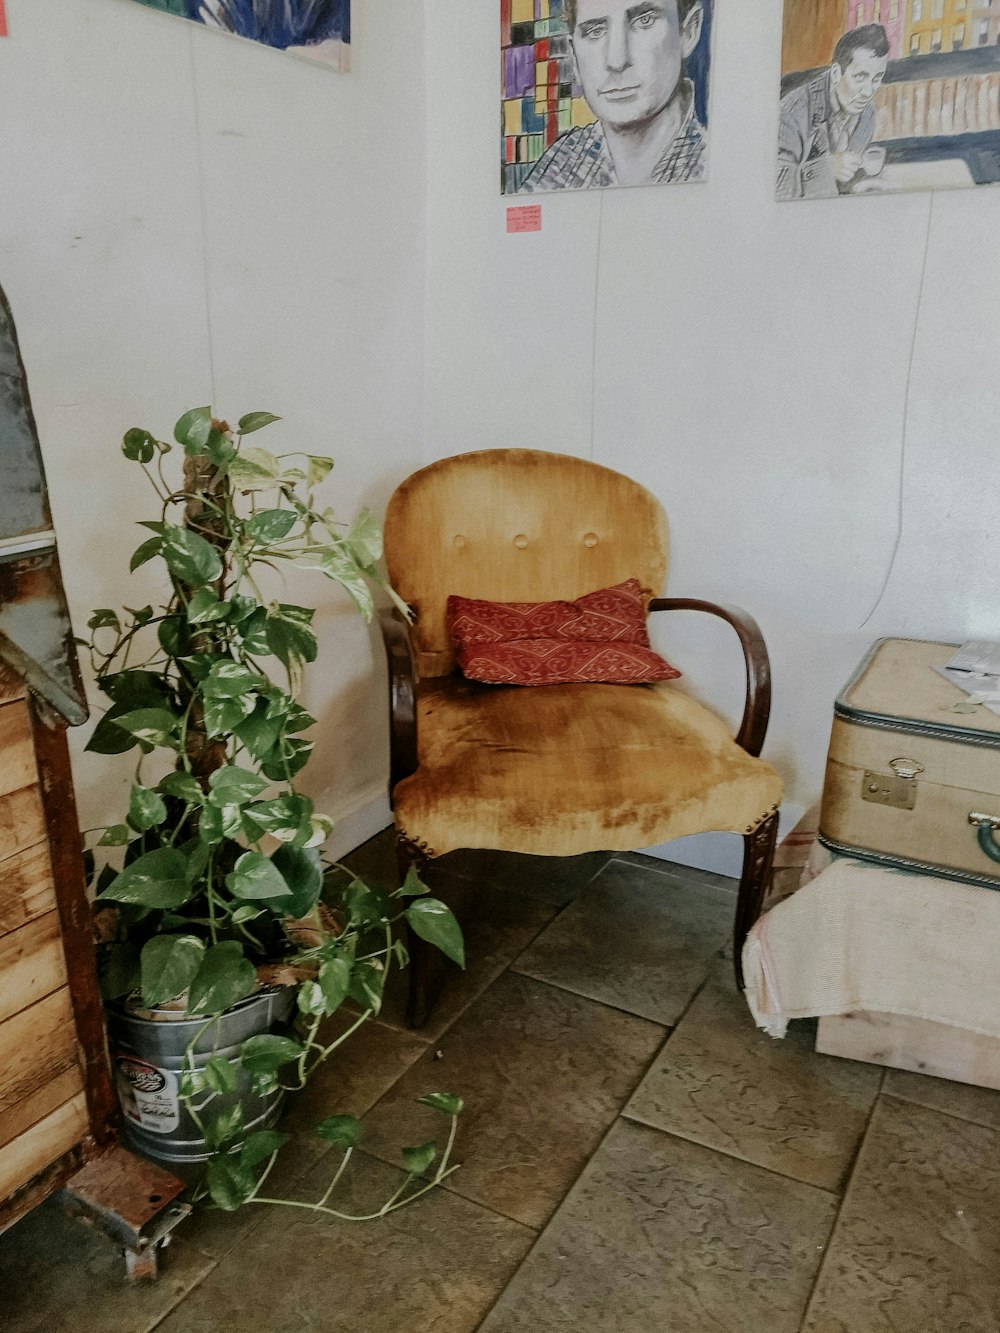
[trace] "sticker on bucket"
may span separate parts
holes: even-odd
[[[116,1059],[119,1098],[124,1115],[147,1131],[162,1134],[172,1133],[179,1125],[179,1101],[177,1093],[177,1078],[171,1071],[162,1069],[128,1054],[119,1054]]]

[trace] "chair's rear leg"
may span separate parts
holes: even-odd
[[[771,876],[778,826],[778,812],[774,811],[753,831],[744,835],[744,852],[742,872],[739,886],[734,931],[734,969],[737,986],[742,991],[744,984],[741,953],[748,932],[760,915],[764,899]]]
[[[422,939],[411,929],[408,933],[407,945],[409,956],[409,985],[406,1015],[407,1025],[411,1028],[423,1028],[440,994],[445,978],[444,959],[438,950]],[[398,871],[401,885],[412,867],[423,876],[431,864],[431,858],[425,849],[398,833],[396,846]]]

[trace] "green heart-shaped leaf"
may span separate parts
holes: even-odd
[[[240,418],[238,425],[240,433],[244,435],[254,432],[282,418],[268,412],[258,411],[247,414]]]
[[[464,1108],[464,1102],[460,1097],[449,1093],[428,1093],[417,1098],[418,1103],[431,1107],[451,1116],[458,1116]]]
[[[222,566],[219,551],[203,537],[187,528],[169,525],[165,528],[161,541],[161,552],[171,572],[183,583],[190,585],[202,585],[215,582],[221,576]]]
[[[242,805],[250,801],[268,786],[268,781],[253,772],[234,765],[227,765],[213,772],[209,779],[210,794],[209,799],[212,803],[220,806],[231,805]]]
[[[242,899],[262,900],[279,898],[286,899],[291,896],[291,891],[283,876],[271,859],[258,852],[251,851],[243,854],[236,863],[234,869],[226,878],[226,884],[233,896]]]
[[[244,957],[242,945],[234,941],[225,941],[208,949],[189,989],[189,1012],[211,1015],[222,1012],[250,994],[256,985],[256,973],[252,964]]]
[[[153,459],[156,449],[156,442],[154,437],[147,431],[140,428],[132,428],[125,433],[122,442],[122,451],[125,457],[133,461],[138,461],[144,464],[149,462]]]
[[[269,1158],[291,1139],[289,1134],[273,1130],[260,1130],[248,1135],[241,1150],[240,1156],[241,1164],[245,1167],[250,1168]]]
[[[414,1175],[422,1175],[437,1157],[437,1144],[430,1142],[416,1147],[404,1147],[401,1152],[408,1171]]]
[[[348,996],[351,980],[351,966],[346,959],[338,957],[329,960],[321,966],[318,976],[318,982],[324,998],[326,1014],[333,1014]]]
[[[255,542],[264,545],[279,541],[286,537],[299,520],[298,515],[293,509],[268,509],[255,514],[248,522],[246,526],[247,535]]]
[[[360,1137],[362,1129],[361,1121],[357,1117],[349,1115],[335,1115],[325,1119],[315,1126],[314,1131],[318,1136],[338,1146],[345,1148],[353,1148],[357,1143]]]
[[[450,910],[441,900],[433,898],[421,898],[412,903],[406,910],[405,915],[410,926],[418,936],[439,949],[449,958],[461,967],[465,966],[464,944],[460,926]]]
[[[207,406],[190,410],[183,414],[174,426],[174,439],[182,445],[188,454],[195,455],[203,453],[212,430],[212,417],[211,408]]]
[[[248,1038],[241,1047],[240,1059],[243,1066],[251,1073],[273,1073],[283,1066],[297,1060],[302,1056],[304,1049],[300,1043],[290,1038],[274,1034],[262,1034]]]
[[[130,792],[128,822],[136,831],[141,832],[157,826],[165,821],[167,814],[166,805],[158,792],[139,785],[133,785]]]
[[[159,848],[139,857],[123,869],[99,896],[100,900],[121,902],[152,908],[175,908],[186,902],[191,895],[188,860],[184,854],[175,848]]]
[[[146,943],[141,952],[141,987],[144,1004],[153,1007],[179,996],[188,989],[204,959],[205,947],[202,941],[191,935],[156,935]]]

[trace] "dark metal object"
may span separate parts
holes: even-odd
[[[872,770],[866,770],[863,776],[861,796],[863,801],[887,806],[896,809],[911,810],[915,808],[917,796],[917,781],[912,778],[908,779],[893,775],[885,775]]]
[[[744,835],[744,852],[742,872],[738,892],[734,931],[734,972],[738,990],[743,991],[742,949],[750,929],[760,916],[765,895],[771,878],[778,828],[779,817],[776,809],[756,828]]]
[[[415,772],[418,764],[416,702],[416,682],[413,650],[408,626],[397,611],[382,611],[379,617],[388,662],[390,718],[390,764],[389,799],[392,806],[394,789],[398,782]]]
[[[38,436],[11,309],[4,293],[0,289],[0,475],[4,479],[0,491],[0,656],[23,678],[31,690],[46,700],[71,724],[83,723],[89,714],[79,674],[69,616],[56,553]]]
[[[85,1166],[68,1180],[60,1198],[68,1212],[96,1226],[120,1245],[124,1250],[127,1274],[130,1280],[153,1279],[157,1276],[157,1250],[166,1244],[173,1229],[190,1214],[191,1206],[179,1197],[186,1188],[185,1183],[162,1168],[116,1145]]]
[[[178,1093],[183,1070],[200,1073],[213,1055],[228,1059],[236,1070],[236,1090],[221,1096],[217,1104],[221,1113],[240,1106],[247,1131],[271,1128],[279,1117],[284,1097],[283,1088],[261,1095],[253,1091],[250,1073],[239,1065],[238,1054],[245,1039],[269,1032],[284,1033],[294,1011],[295,996],[291,988],[265,989],[237,1003],[215,1018],[175,1016],[166,1012],[150,1018],[142,1011],[131,1014],[123,1004],[107,1005],[108,1035],[122,1113],[121,1137],[129,1147],[173,1170],[183,1171],[191,1165],[206,1162],[212,1154],[203,1129]]]
[[[649,611],[689,610],[707,613],[722,619],[735,630],[739,638],[744,657],[747,689],[744,711],[739,730],[735,738],[737,744],[753,756],[759,756],[765,739],[769,719],[771,700],[771,678],[769,658],[763,636],[756,621],[740,608],[687,598],[654,598],[649,605]]]
[[[974,811],[968,815],[969,822],[977,829],[977,837],[981,850],[993,861],[1000,862],[1000,847],[996,840],[996,833],[1000,828],[1000,817]]]

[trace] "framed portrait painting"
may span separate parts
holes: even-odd
[[[776,187],[779,200],[831,198],[912,190],[961,188],[1000,183],[1000,5],[986,0],[784,0],[778,148]]]
[[[707,167],[712,0],[501,0],[501,188],[504,195],[625,186],[670,184],[704,179]]]

